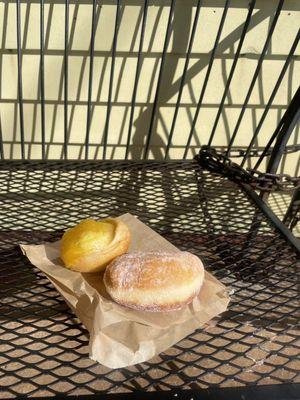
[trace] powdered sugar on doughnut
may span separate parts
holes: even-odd
[[[108,292],[115,301],[124,306],[138,310],[152,312],[177,310],[181,308],[192,301],[194,297],[198,294],[203,282],[204,276],[204,269],[202,263],[199,258],[187,252],[165,253],[167,252],[150,252],[146,253],[141,252],[137,253],[124,254],[113,261],[107,268],[104,275],[104,283]]]
[[[161,252],[137,252],[125,254],[117,258],[111,263],[107,269],[107,276],[109,274],[109,284],[116,289],[125,289],[129,290],[136,289],[149,288],[153,289],[161,287],[165,288],[176,285],[192,281],[202,272],[203,268],[201,261],[197,257],[190,253],[186,252],[171,253]]]

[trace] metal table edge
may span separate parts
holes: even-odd
[[[138,390],[130,393],[117,393],[105,394],[101,393],[89,395],[71,396],[64,394],[52,397],[50,397],[54,400],[137,400],[143,399],[144,400],[266,400],[270,399],[275,400],[293,400],[300,399],[300,383],[290,383],[292,384],[266,385],[259,386],[255,385],[251,386],[229,387],[220,388],[216,387],[212,387],[207,389],[178,390],[143,392]],[[45,397],[33,397],[32,400],[45,400]],[[20,397],[19,400],[23,400],[28,399],[28,397]]]

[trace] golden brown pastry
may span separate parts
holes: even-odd
[[[159,252],[155,252],[143,253],[142,252],[125,254],[115,259],[107,268],[104,275],[104,283],[109,294],[117,303],[134,309],[146,311],[167,311],[176,310],[181,308],[192,301],[194,297],[198,294],[204,279],[204,268],[202,263],[199,258],[188,252],[167,253]]]
[[[73,270],[81,272],[95,272],[103,270],[109,262],[110,262],[116,257],[121,255],[127,251],[130,243],[130,231],[125,223],[117,219],[108,218],[100,221],[95,221],[91,219],[84,220],[74,227],[65,232],[62,238],[61,245],[61,257],[66,267]]]

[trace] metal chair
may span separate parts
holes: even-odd
[[[135,114],[143,60],[143,50],[148,14],[152,3],[148,0],[134,2],[141,7],[140,27],[135,71],[129,108],[129,119],[122,159],[109,159],[108,152],[111,124],[119,26],[123,2],[115,0],[115,20],[106,111],[103,134],[97,145],[97,156],[91,155],[91,126],[94,106],[93,91],[97,89],[93,79],[98,2],[93,0],[90,25],[85,28],[90,36],[88,92],[86,105],[86,126],[82,145],[83,159],[74,160],[69,157],[70,141],[69,57],[72,52],[70,44],[70,1],[66,0],[64,5],[63,94],[64,132],[60,158],[49,160],[46,122],[45,63],[45,1],[40,1],[39,97],[40,117],[39,140],[32,141],[41,149],[41,159],[31,159],[29,149],[32,143],[26,141],[23,84],[24,86],[21,0],[12,3],[16,8],[17,68],[18,106],[20,158],[15,160],[7,150],[4,129],[6,115],[0,107],[0,210],[1,218],[0,241],[0,304],[1,316],[0,339],[0,398],[20,398],[24,396],[62,398],[118,398],[117,393],[122,393],[121,398],[204,398],[294,398],[299,396],[299,381],[297,314],[299,306],[299,240],[290,232],[299,219],[299,178],[276,172],[283,155],[299,152],[299,143],[289,145],[288,141],[299,120],[300,88],[296,91],[277,127],[264,147],[258,149],[256,144],[264,122],[295,53],[300,37],[300,30],[289,47],[281,71],[246,147],[234,146],[244,114],[247,109],[284,5],[284,0],[272,3],[272,16],[266,37],[236,122],[226,147],[214,146],[216,138],[220,132],[219,123],[253,18],[260,22],[261,15],[255,16],[256,0],[250,0],[243,25],[229,39],[229,43],[238,42],[207,143],[193,145],[193,140],[202,136],[196,130],[217,53],[226,50],[222,35],[228,12],[235,5],[229,0],[222,2],[222,15],[208,59],[203,83],[199,90],[195,109],[181,159],[174,160],[170,158],[184,90],[193,77],[190,64],[203,4],[201,0],[188,3],[191,19],[190,33],[186,36],[186,52],[180,78],[170,92],[175,98],[170,126],[159,150],[155,146],[157,121],[161,118],[159,111],[172,82],[164,78],[168,63],[168,50],[172,36],[180,37],[173,20],[176,16],[176,0],[167,1],[168,19],[151,104],[138,118]],[[86,217],[98,218],[119,215],[130,211],[180,248],[199,255],[207,268],[231,290],[232,299],[228,311],[207,327],[200,329],[164,353],[143,364],[114,371],[88,360],[86,331],[46,278],[30,264],[20,252],[18,244],[57,240],[64,230]],[[283,190],[293,191],[292,201],[282,222],[267,205],[268,193]],[[146,134],[141,138],[136,136],[147,120]],[[246,168],[247,163],[254,158],[254,166]],[[261,168],[267,158],[266,169]],[[191,158],[191,148],[196,154]]]

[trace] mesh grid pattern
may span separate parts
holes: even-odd
[[[58,393],[78,395],[106,392],[125,392],[135,390],[168,390],[172,388],[196,388],[216,385],[222,387],[261,384],[276,384],[300,381],[299,370],[300,341],[297,327],[299,307],[299,266],[296,253],[241,189],[238,185],[223,177],[201,169],[196,162],[147,163],[106,162],[68,163],[0,163],[0,278],[0,398],[14,398],[22,394],[30,396],[52,396]],[[230,289],[232,300],[227,312],[165,352],[145,363],[128,368],[111,370],[88,359],[88,334],[43,274],[33,267],[21,253],[17,243],[39,243],[45,240],[57,240],[64,230],[86,217],[98,218],[118,215],[130,211],[181,249],[192,251],[202,258],[206,267]]]

